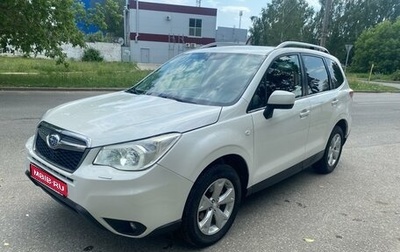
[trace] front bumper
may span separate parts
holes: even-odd
[[[181,219],[186,200],[193,183],[188,180],[157,164],[144,171],[135,172],[119,171],[109,167],[92,165],[91,161],[95,153],[89,153],[86,159],[74,173],[68,173],[56,167],[37,156],[33,150],[33,142],[31,138],[26,145],[28,154],[26,174],[34,183],[43,189],[53,198],[97,225],[119,235],[140,238],[169,225],[178,223]],[[67,184],[68,188],[68,197],[64,197],[31,178],[29,168],[31,162],[53,176]]]

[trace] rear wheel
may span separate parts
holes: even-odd
[[[344,142],[344,136],[343,131],[339,126],[335,126],[330,136],[326,147],[325,150],[323,158],[320,160],[314,165],[315,169],[318,173],[327,174],[332,172],[336,167],[339,161],[341,155],[342,149]]]
[[[212,167],[199,177],[195,183],[189,195],[187,200],[183,217],[182,229],[184,238],[190,243],[198,247],[203,247],[211,245],[221,239],[227,232],[230,228],[236,216],[241,199],[241,189],[240,180],[234,169],[228,165],[217,165]]]

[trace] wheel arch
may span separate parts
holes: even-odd
[[[207,171],[217,164],[225,164],[231,166],[235,171],[238,175],[240,179],[242,195],[246,195],[247,191],[247,188],[249,180],[249,172],[247,164],[244,158],[239,155],[235,154],[230,154],[221,157],[217,159],[212,162],[204,169],[200,175],[200,176]]]
[[[242,199],[247,195],[247,189],[249,181],[249,172],[248,165],[245,159],[241,156],[237,154],[227,154],[225,155],[220,157],[209,163],[200,173],[197,177],[193,184],[194,185],[198,179],[206,173],[211,169],[217,165],[221,164],[225,164],[231,166],[238,175],[240,180],[241,186],[241,191],[243,196]]]
[[[343,145],[346,142],[348,134],[348,124],[346,120],[345,119],[341,119],[341,120],[337,122],[335,126],[337,126],[341,128],[343,132],[344,136],[344,141]]]
[[[193,186],[186,200],[184,210],[182,214],[181,234],[186,241],[195,246],[200,248],[213,244],[222,238],[229,230],[233,222],[238,211],[238,209],[244,196],[243,191],[243,182],[246,175],[242,165],[246,162],[238,155],[227,155],[217,159],[212,162],[200,173]],[[210,196],[206,196],[206,191],[203,190],[211,185],[209,182],[213,181],[212,185],[218,181],[214,179],[220,179],[222,178],[228,178],[233,185],[240,183],[241,188],[235,196],[234,198],[239,197],[239,200],[233,202],[234,206],[230,211],[232,213],[228,217],[227,222],[221,226],[217,232],[208,235],[201,231],[199,227],[199,207],[203,197],[212,197]],[[215,207],[220,208],[212,203],[209,207]],[[193,223],[193,217],[197,219]],[[203,209],[200,211],[209,211],[207,210]],[[228,202],[221,204],[229,204]],[[198,214],[194,216],[193,213]],[[199,195],[200,192],[203,196]]]

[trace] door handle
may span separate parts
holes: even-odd
[[[336,106],[338,103],[339,101],[336,97],[331,103],[332,106]]]
[[[304,111],[303,109],[300,113],[300,118],[304,118],[308,116],[310,114],[310,110],[306,109]]]

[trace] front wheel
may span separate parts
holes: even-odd
[[[227,232],[230,228],[236,216],[241,199],[241,185],[239,177],[233,168],[228,165],[217,165],[209,168],[205,173],[201,175],[195,183],[188,197],[185,207],[182,223],[182,232],[185,239],[190,243],[198,247],[203,247],[211,245],[221,239]]]
[[[315,169],[318,173],[327,174],[332,172],[336,167],[339,161],[341,155],[342,149],[344,142],[344,136],[343,131],[340,127],[336,126],[335,126],[330,136],[326,147],[325,150],[323,158],[320,160],[314,165]]]

